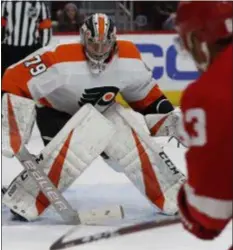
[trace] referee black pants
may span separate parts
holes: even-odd
[[[1,60],[2,64],[1,69],[1,77],[2,77],[6,69],[13,64],[14,64],[23,59],[29,55],[42,47],[41,44],[37,44],[30,46],[15,46],[4,44],[2,44],[1,47]]]

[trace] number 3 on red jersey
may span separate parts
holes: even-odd
[[[192,108],[194,109],[189,109],[184,112],[182,121],[180,124],[178,133],[183,144],[189,147],[192,146],[203,146],[205,145],[207,141],[206,128],[206,114],[204,110],[200,108]]]

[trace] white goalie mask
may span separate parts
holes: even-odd
[[[109,57],[115,48],[116,42],[116,27],[111,19],[107,15],[98,13],[89,17],[80,28],[80,33],[81,43],[83,44],[87,58],[88,58],[91,69],[94,73],[98,73],[105,69],[105,62]]]

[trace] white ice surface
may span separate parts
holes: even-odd
[[[157,215],[145,198],[135,189],[124,175],[115,172],[111,169],[99,158],[79,179],[65,195],[74,208],[86,210],[90,208],[104,206],[110,204],[122,204],[126,213],[126,219],[134,221],[153,218]],[[151,230],[144,232],[90,244],[71,248],[68,249],[93,250],[185,250],[224,250],[228,249],[232,242],[232,223],[225,230],[220,237],[213,241],[200,241],[182,229],[181,225],[170,226],[165,228]],[[24,223],[11,221],[11,216],[8,210],[3,207],[2,218],[2,250],[48,250],[50,246],[54,241],[72,227],[71,226],[63,225],[59,217],[51,210],[47,212],[39,221],[31,223]],[[14,159],[7,159],[3,157],[2,164],[2,181],[4,185],[9,184],[19,171],[22,169],[19,163]],[[184,150],[175,148],[172,143],[165,145],[165,150],[176,164],[185,172],[184,159]],[[77,230],[76,235],[83,236],[95,232],[102,231],[117,225],[111,225],[111,227],[107,226],[98,227],[88,226],[80,226]],[[30,145],[30,149],[36,154],[43,147],[37,132],[35,129]]]

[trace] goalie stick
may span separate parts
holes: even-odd
[[[44,173],[43,168],[40,167],[40,163],[36,161],[35,157],[33,157],[24,145],[22,145],[20,151],[15,155],[16,157],[27,171],[29,176],[36,182],[40,189],[50,202],[50,203],[54,208],[58,214],[62,217],[62,219],[68,223],[75,224],[81,224],[81,221],[78,214],[71,206],[52,183],[46,174]]]
[[[144,231],[155,228],[159,228],[172,225],[177,224],[181,222],[179,216],[173,216],[172,218],[166,219],[159,221],[149,221],[132,225],[128,226],[124,226],[114,230],[114,229],[99,233],[74,239],[68,241],[64,241],[65,238],[70,236],[77,228],[76,227],[67,232],[66,234],[61,237],[55,242],[54,242],[50,248],[50,250],[60,250],[89,243],[99,241],[104,239],[108,239],[117,237],[130,234],[139,232]]]

